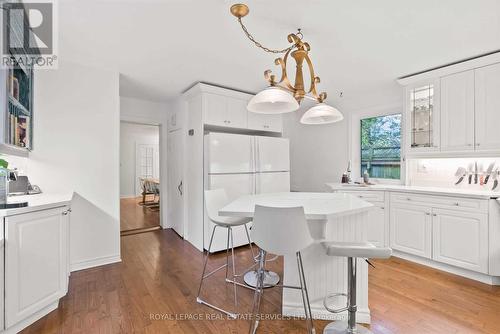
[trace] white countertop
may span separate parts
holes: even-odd
[[[14,196],[8,197],[7,202],[10,203],[28,202],[28,206],[26,207],[7,209],[0,209],[0,217],[8,216],[36,211],[58,207],[70,205],[74,193],[57,194],[47,193],[42,193],[40,194],[32,195]]]
[[[367,191],[371,190],[386,191],[408,192],[415,193],[426,193],[432,195],[443,195],[459,197],[476,198],[487,199],[500,197],[500,191],[466,189],[462,188],[452,188],[430,187],[416,186],[394,185],[384,185],[380,184],[364,186],[358,185],[347,185],[339,183],[326,183],[327,187],[332,190]]]
[[[239,198],[222,208],[218,213],[222,216],[243,217],[252,218],[254,214],[255,205],[259,205],[275,207],[303,207],[307,220],[324,220],[329,218],[354,214],[366,211],[373,207],[373,205],[356,197],[347,194],[331,193],[287,192],[283,193],[272,193],[252,195],[246,195]]]

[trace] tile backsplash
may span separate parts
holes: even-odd
[[[428,186],[464,189],[485,190],[491,190],[493,183],[492,177],[486,185],[474,184],[474,177],[472,177],[472,184],[468,184],[468,176],[458,185],[455,185],[459,178],[455,174],[458,168],[462,167],[468,170],[469,166],[472,166],[472,172],[474,172],[474,163],[477,162],[479,173],[485,174],[490,163],[495,162],[494,170],[500,169],[500,157],[493,157],[491,158],[458,158],[436,159],[412,159],[408,160],[408,175],[407,179],[409,185],[418,186]],[[496,190],[500,190],[498,185]]]

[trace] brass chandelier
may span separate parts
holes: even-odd
[[[343,119],[343,115],[336,109],[324,103],[324,101],[327,97],[327,92],[322,92],[318,93],[317,86],[320,82],[320,78],[315,74],[312,62],[309,56],[310,46],[308,43],[303,41],[303,35],[300,29],[295,33],[290,33],[287,38],[288,42],[292,44],[284,49],[278,50],[265,47],[254,38],[248,31],[242,20],[249,12],[248,6],[244,4],[233,4],[230,9],[231,12],[237,19],[247,37],[258,47],[267,52],[275,54],[279,54],[284,53],[284,56],[275,59],[275,65],[281,66],[281,77],[278,82],[276,75],[272,74],[272,70],[266,70],[264,73],[265,80],[269,83],[269,87],[255,95],[249,102],[247,107],[249,111],[267,114],[276,114],[296,111],[304,98],[314,100],[318,103],[308,110],[301,118],[301,123],[306,124],[323,124],[337,122]],[[296,64],[295,81],[293,86],[288,77],[287,70],[287,63],[290,57],[294,60]],[[303,68],[304,62],[307,64],[310,76],[310,84],[306,92],[304,81],[304,77]]]

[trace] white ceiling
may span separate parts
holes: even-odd
[[[330,104],[341,104],[346,101],[351,108],[375,105],[382,101],[393,101],[400,97],[400,89],[394,80],[401,76],[495,50],[500,49],[500,0],[424,0],[414,1],[394,0],[320,1],[263,0],[246,2],[250,8],[250,14],[244,20],[252,34],[264,44],[273,48],[287,47],[286,35],[300,27],[303,31],[305,40],[311,44],[311,54],[317,75],[323,79],[320,88],[328,92]],[[233,1],[213,0],[141,0],[59,0],[59,12],[60,58],[113,69],[123,74],[120,85],[121,95],[166,102],[197,81],[204,81],[253,92],[266,87],[262,72],[268,68],[277,70],[273,63],[275,56],[257,49],[244,35],[236,20],[228,11]],[[337,97],[340,91],[345,92],[342,101]]]

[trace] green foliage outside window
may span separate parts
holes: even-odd
[[[400,179],[401,171],[401,114],[389,115],[362,119],[360,124],[361,130],[361,175],[367,170],[369,174],[372,178]]]

